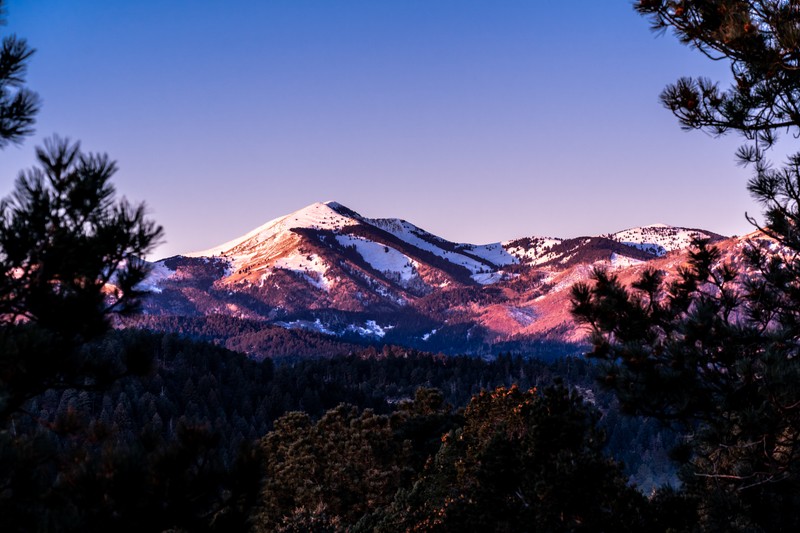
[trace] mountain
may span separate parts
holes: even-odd
[[[390,343],[431,351],[484,354],[504,350],[539,350],[544,342],[577,342],[584,334],[575,328],[568,313],[569,288],[577,281],[585,280],[596,266],[634,273],[644,267],[681,263],[680,254],[695,236],[722,242],[722,236],[706,231],[658,224],[605,235],[569,239],[533,237],[483,245],[450,242],[404,220],[388,218],[369,219],[336,202],[317,203],[271,221],[234,240],[210,249],[171,257],[154,263],[152,274],[143,286],[152,292],[143,309],[149,323],[167,323],[174,317],[201,319],[220,315],[266,326],[304,330],[324,336],[335,343]],[[269,345],[249,349],[256,355],[270,355]]]

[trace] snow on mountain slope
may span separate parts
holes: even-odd
[[[346,247],[352,246],[366,262],[379,272],[395,274],[399,277],[400,285],[406,285],[417,276],[417,262],[406,255],[391,247],[359,237],[348,235],[337,235],[336,240],[342,245]]]
[[[336,202],[316,203],[288,215],[270,221],[236,239],[211,249],[158,261],[143,287],[152,291],[144,312],[152,315],[205,317],[216,313],[351,338],[376,339],[449,353],[464,350],[486,350],[488,345],[537,338],[577,340],[584,332],[576,328],[569,315],[570,288],[577,281],[586,281],[595,267],[610,268],[627,281],[644,268],[676,269],[686,254],[666,252],[686,248],[694,236],[722,239],[718,235],[700,230],[657,225],[629,229],[610,235],[564,239],[533,237],[482,245],[450,242],[401,219],[385,218],[369,219]]]
[[[287,215],[272,220],[238,238],[210,249],[184,254],[188,257],[216,257],[228,265],[225,278],[228,284],[244,282],[260,285],[278,269],[292,272],[316,288],[329,291],[342,272],[330,273],[335,264],[341,264],[338,254],[347,253],[343,249],[352,248],[375,270],[387,276],[387,280],[407,289],[412,285],[419,291],[432,283],[443,288],[449,284],[446,278],[431,278],[430,254],[466,270],[473,281],[481,285],[497,284],[508,276],[503,270],[511,265],[543,266],[588,260],[588,255],[580,247],[595,246],[595,260],[610,260],[613,266],[623,266],[642,260],[641,252],[659,257],[671,251],[687,247],[694,236],[720,238],[713,233],[659,224],[620,231],[607,237],[620,244],[637,250],[639,254],[631,256],[618,246],[614,251],[603,243],[587,244],[594,238],[570,239],[531,237],[483,245],[450,242],[401,219],[389,218],[366,218],[338,202],[315,203]],[[160,281],[171,275],[168,271],[155,269],[148,283],[157,290]],[[451,277],[460,271],[449,269]],[[438,268],[448,268],[439,262]]]
[[[316,287],[327,291],[329,291],[334,281],[327,276],[329,270],[326,264],[322,258],[315,254],[306,255],[306,254],[295,253],[277,259],[272,265],[272,267],[286,270],[294,272],[302,277],[312,285]],[[272,272],[268,270],[261,277],[262,281],[267,279]]]
[[[545,263],[556,258],[557,254],[552,251],[553,247],[563,242],[564,239],[545,237],[531,237],[509,241],[502,242],[502,244],[505,250],[520,262],[533,266]]]
[[[363,219],[368,223],[391,234],[412,246],[431,253],[452,263],[466,268],[473,274],[482,273],[494,268],[516,262],[514,257],[506,252],[500,243],[486,245],[456,244],[429,233],[406,221],[399,219]]]
[[[688,247],[694,238],[720,238],[715,234],[695,229],[671,226],[663,224],[656,224],[647,226],[627,229],[610,235],[612,239],[626,245],[640,249],[658,257],[662,256],[669,252]]]
[[[219,257],[228,263],[227,283],[249,282],[262,284],[277,269],[293,272],[316,288],[328,291],[339,276],[329,271],[337,260],[332,244],[353,249],[375,270],[386,275],[388,280],[407,289],[412,285],[421,290],[431,282],[425,252],[466,270],[474,282],[483,285],[496,284],[505,278],[504,268],[513,265],[541,266],[589,259],[579,256],[582,240],[534,237],[482,245],[450,242],[401,219],[389,218],[366,218],[339,203],[331,201],[312,204],[288,215],[274,219],[242,236],[210,249],[185,255],[189,257]],[[718,238],[715,234],[698,230],[656,224],[622,231],[606,236],[618,243],[656,257],[687,246],[695,236]],[[602,251],[604,245],[594,244],[596,257],[602,260],[604,252],[613,266],[622,266],[643,259],[637,256],[627,257],[624,249]],[[160,272],[153,276],[153,286],[158,287],[156,277],[163,278],[168,273]],[[335,243],[324,236],[326,232],[335,234]],[[445,280],[434,284],[444,286],[449,282]],[[316,232],[320,240],[311,237]]]
[[[497,272],[489,272],[473,274],[471,277],[473,280],[482,285],[490,285],[498,282],[503,279],[503,274],[502,270]]]
[[[642,264],[644,261],[632,258],[622,255],[620,255],[615,252],[611,254],[609,261],[612,267],[617,268],[623,268]]]
[[[487,273],[505,265],[516,263],[518,259],[504,249],[501,243],[478,245],[453,243],[429,233],[405,221],[397,219],[368,219],[338,203],[333,201],[313,204],[288,215],[274,219],[242,236],[210,249],[183,254],[189,257],[202,257],[223,256],[231,262],[231,271],[237,271],[255,262],[262,262],[262,267],[271,266],[285,268],[272,261],[298,243],[291,230],[300,228],[331,231],[340,235],[346,227],[367,224],[387,232],[411,246],[433,254],[454,264],[465,268],[472,274]],[[380,261],[375,270],[398,273],[401,280],[408,281],[415,271],[413,267],[403,266],[412,260],[408,256],[390,247],[389,256],[381,258],[375,251],[384,252],[384,243],[369,241],[363,238],[350,237],[351,240],[340,239],[339,243],[346,246],[354,245],[367,262]],[[293,260],[286,268],[294,271],[297,261]],[[299,269],[305,271],[308,265],[304,265]],[[320,273],[324,278],[325,271]]]
[[[458,250],[480,258],[484,259],[492,264],[500,267],[509,265],[519,263],[519,259],[504,248],[503,243],[493,243],[484,245],[462,244],[458,245]]]
[[[163,261],[159,261],[152,264],[146,279],[137,285],[135,289],[150,292],[160,293],[162,289],[159,286],[160,282],[164,281],[174,275],[175,271],[166,266]]]
[[[330,290],[334,280],[329,274],[329,266],[323,258],[316,254],[303,252],[303,238],[294,229],[328,230],[339,231],[346,226],[358,224],[357,220],[339,213],[330,206],[339,206],[333,202],[313,204],[285,216],[274,219],[240,237],[210,249],[186,254],[187,257],[209,257],[218,256],[227,261],[229,266],[226,278],[229,283],[236,283],[246,279],[263,286],[264,281],[273,274],[275,269],[280,269],[293,272],[313,286],[326,291]]]
[[[220,255],[225,255],[235,260],[251,256],[266,247],[263,245],[294,228],[301,228],[338,230],[348,225],[356,223],[353,219],[342,215],[331,207],[340,205],[334,202],[322,203],[318,202],[285,216],[274,219],[238,238],[232,240],[210,249],[183,254],[188,257],[206,257]]]

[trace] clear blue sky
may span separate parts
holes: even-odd
[[[671,36],[655,37],[627,0],[553,2],[541,0],[256,0],[208,1],[8,0],[7,24],[0,32],[16,32],[37,49],[29,71],[29,84],[44,99],[35,137],[0,153],[0,193],[7,194],[19,169],[32,165],[34,145],[54,133],[80,140],[86,150],[106,152],[120,164],[116,187],[131,200],[147,202],[152,216],[166,228],[167,243],[155,253],[156,257],[210,247],[239,235],[268,220],[317,201],[336,200],[368,216],[402,217],[451,240],[484,243],[530,235],[573,236],[602,233],[658,222],[709,229],[729,235],[750,232],[743,212],[759,212],[744,189],[749,172],[734,165],[735,136],[717,140],[699,132],[685,133],[657,100],[662,87],[682,75],[726,76],[728,68],[678,44]]]

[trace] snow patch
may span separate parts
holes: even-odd
[[[160,282],[164,281],[173,275],[176,271],[170,269],[161,261],[151,264],[151,269],[147,276],[143,281],[136,285],[135,289],[138,290],[155,293],[161,293],[162,289],[158,286]]]
[[[394,326],[382,326],[378,324],[373,320],[367,320],[365,326],[360,326],[352,324],[347,327],[347,331],[354,332],[363,337],[373,336],[371,337],[383,338],[386,334],[386,332],[394,328]]]
[[[700,237],[708,237],[711,236],[701,231],[687,228],[675,227],[664,224],[655,224],[647,226],[628,229],[609,235],[610,238],[627,246],[639,249],[656,256],[661,257],[672,251],[689,247],[693,239]]]
[[[290,322],[275,322],[276,325],[290,329],[300,329],[317,332],[330,335],[335,335],[335,332],[329,329],[323,324],[318,317],[314,322],[307,320],[297,320]]]
[[[517,322],[521,326],[526,327],[530,325],[535,321],[536,315],[535,310],[528,308],[512,307],[508,309],[510,317]]]
[[[500,267],[519,263],[519,259],[507,251],[504,247],[502,243],[493,243],[482,245],[462,244],[457,247],[459,251],[464,251],[486,260],[495,265]]]
[[[632,258],[612,252],[610,258],[610,262],[613,268],[622,268],[637,265],[644,263],[644,261]]]
[[[364,221],[389,233],[415,247],[429,252],[454,264],[467,268],[472,274],[476,274],[491,270],[499,266],[515,263],[515,258],[504,249],[501,243],[497,243],[485,245],[459,244],[453,243],[429,233],[406,221],[398,219],[364,219]],[[491,265],[462,253],[462,251],[488,261]]]
[[[557,257],[551,250],[556,245],[564,241],[558,238],[542,237],[529,237],[531,238],[503,242],[503,246],[510,254],[517,258],[520,262],[534,266],[553,260]]]
[[[407,286],[410,281],[418,276],[417,272],[418,262],[391,247],[380,243],[349,235],[337,235],[336,239],[343,247],[353,246],[362,258],[376,270],[383,273],[392,273],[398,275],[401,285]]]
[[[495,272],[483,273],[472,274],[471,278],[478,283],[482,285],[488,285],[496,283],[503,279],[503,271],[499,271]]]
[[[423,341],[428,341],[429,338],[437,333],[438,330],[437,329],[433,329],[433,330],[425,334],[421,337]]]
[[[296,253],[276,260],[272,267],[291,271],[300,275],[313,286],[322,290],[329,291],[333,283],[331,279],[327,277],[328,267],[321,257],[315,254],[308,254],[310,255]]]

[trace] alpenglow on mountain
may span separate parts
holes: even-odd
[[[574,238],[527,237],[493,244],[478,245],[452,242],[432,234],[404,220],[391,218],[369,219],[336,202],[317,203],[271,221],[238,238],[210,249],[158,260],[145,286],[153,293],[145,302],[144,314],[151,323],[174,324],[180,321],[239,320],[255,331],[262,327],[314,332],[344,342],[375,342],[402,345],[433,352],[486,354],[503,349],[521,349],[542,341],[579,342],[584,334],[572,323],[569,313],[569,288],[577,281],[587,279],[593,267],[612,269],[625,279],[646,268],[673,270],[684,261],[682,252],[696,236],[723,243],[724,237],[707,231],[660,225],[629,229],[612,234]],[[268,348],[245,344],[236,346],[259,356],[270,356]]]

